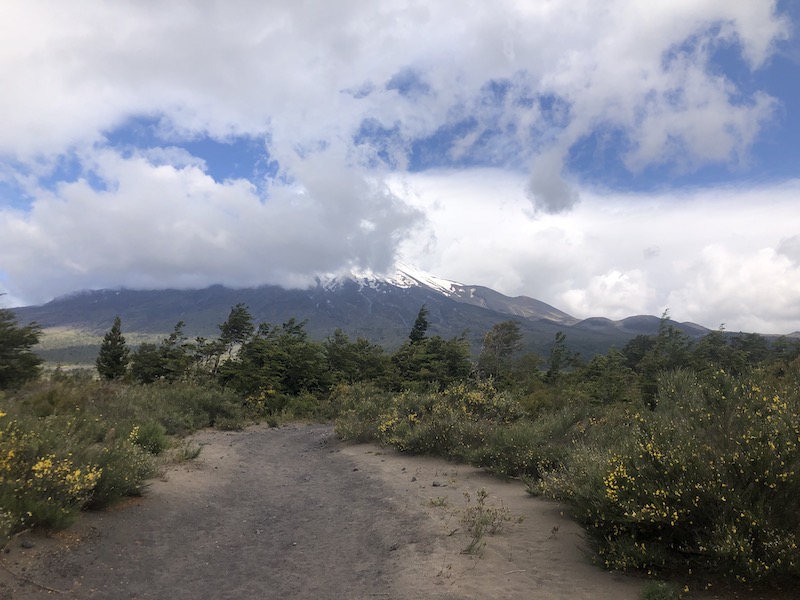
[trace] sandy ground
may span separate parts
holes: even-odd
[[[131,499],[105,512],[87,513],[73,529],[50,536],[24,534],[8,545],[0,572],[0,599],[35,600],[57,596],[82,599],[231,599],[235,598],[352,599],[388,598],[402,600],[481,598],[632,600],[638,598],[644,580],[598,569],[584,553],[580,528],[564,516],[558,504],[529,496],[521,483],[497,480],[481,470],[433,458],[409,456],[371,445],[347,445],[337,440],[330,426],[316,425],[277,428],[254,427],[242,432],[202,431],[193,437],[204,448],[198,460],[169,469],[162,478],[154,480],[143,498]],[[467,491],[474,497],[481,487],[489,492],[488,504],[525,519],[494,536],[487,536],[481,555],[462,554],[471,538],[461,521]]]

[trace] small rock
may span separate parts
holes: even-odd
[[[447,485],[437,481],[433,481],[432,483],[432,487],[447,487],[445,486]]]
[[[353,472],[358,471],[360,470],[357,468],[353,468],[352,470]]]
[[[413,477],[412,475],[411,482],[413,482],[417,481],[417,479],[414,475]]]
[[[35,545],[32,541],[25,539],[21,541],[21,547],[26,549],[30,549],[34,547]]]

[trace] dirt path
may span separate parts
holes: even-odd
[[[558,505],[529,497],[518,483],[498,481],[473,468],[458,466],[437,459],[407,456],[368,445],[347,446],[336,440],[330,426],[294,426],[275,429],[257,427],[241,432],[202,431],[193,438],[204,450],[195,462],[170,470],[163,479],[155,480],[144,498],[131,500],[107,512],[87,514],[73,529],[51,538],[24,536],[12,542],[2,561],[6,567],[40,585],[0,572],[0,599],[29,600],[58,597],[85,599],[231,599],[236,598],[351,599],[550,598],[637,599],[642,581],[609,573],[592,566],[581,550],[580,529],[561,515]],[[473,494],[483,486],[490,492],[489,503],[526,517],[523,522],[488,540],[480,558],[459,553],[470,540],[460,521],[466,490]]]

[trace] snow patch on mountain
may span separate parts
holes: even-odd
[[[388,285],[400,288],[422,287],[431,289],[446,296],[453,297],[458,296],[458,288],[464,288],[463,284],[432,275],[413,266],[398,262],[395,266],[394,273],[389,275],[376,274],[370,271],[351,271],[346,273],[332,274],[316,277],[317,285],[328,291],[334,291],[349,283],[355,283],[360,289],[367,288],[379,290]]]

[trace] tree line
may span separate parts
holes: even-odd
[[[578,386],[591,402],[609,403],[638,397],[651,405],[655,400],[660,373],[684,368],[699,373],[721,370],[737,375],[755,367],[769,366],[778,374],[800,356],[800,340],[784,337],[770,339],[755,333],[729,335],[721,329],[695,340],[675,327],[665,312],[656,335],[637,335],[621,349],[615,348],[586,360],[569,349],[565,333],[557,332],[547,356],[522,351],[520,323],[511,319],[494,325],[484,336],[479,356],[473,361],[465,336],[448,339],[429,335],[428,307],[422,306],[405,342],[392,353],[362,337],[353,339],[340,329],[321,341],[311,339],[306,329],[307,321],[290,320],[280,325],[256,324],[246,305],[239,303],[231,309],[216,338],[187,337],[184,322],[178,322],[170,334],[157,343],[147,342],[132,350],[125,341],[119,316],[104,337],[95,364],[101,379],[124,380],[145,384],[160,381],[211,380],[246,396],[266,391],[281,395],[325,394],[335,385],[370,381],[386,391],[443,388],[456,381],[469,378],[492,381],[496,387],[528,393],[543,386]],[[16,387],[38,376],[42,362],[33,349],[43,332],[37,324],[18,325],[12,311],[0,309],[0,388]]]

